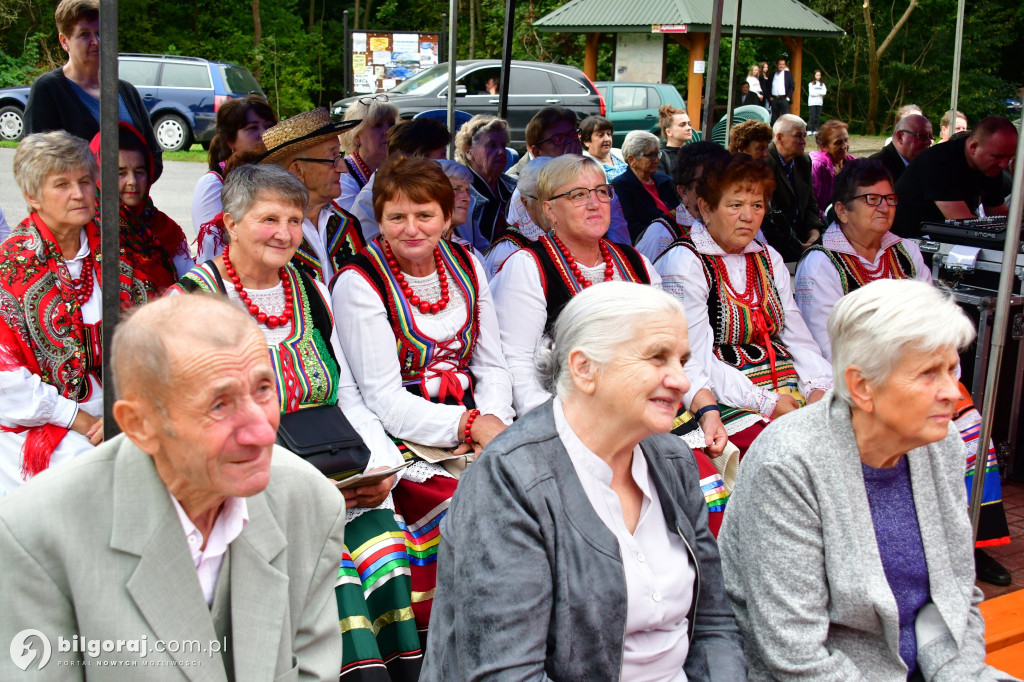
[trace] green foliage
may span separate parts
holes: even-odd
[[[357,24],[355,0],[257,0],[263,33],[259,45],[254,44],[253,0],[193,0],[189,2],[156,2],[152,0],[119,0],[119,50],[123,51],[190,55],[243,64],[255,73],[280,116],[288,116],[313,106],[326,105],[341,97],[346,49],[342,12],[350,10],[349,29],[364,25],[368,1],[371,9],[364,28],[382,30],[445,31],[443,15],[450,9],[444,0],[360,0]],[[891,129],[893,109],[914,101],[936,122],[949,105],[957,0],[921,0],[905,27],[897,34],[880,62],[878,128]],[[1024,5],[1018,0],[989,0],[967,4],[958,105],[973,122],[985,115],[1002,112],[1000,99],[1024,84],[1018,60],[1024,49]],[[855,133],[865,130],[869,89],[866,32],[861,2],[846,0],[803,0],[807,5],[844,29],[845,37],[804,40],[803,87],[816,67],[821,69],[829,89],[822,115],[847,120]],[[52,17],[58,0],[0,0],[0,86],[23,85],[63,61]],[[585,35],[537,32],[532,22],[560,7],[566,0],[518,0],[512,42],[513,58],[557,62],[583,67]],[[470,57],[470,11],[477,9],[473,57],[500,58],[504,28],[505,0],[460,0],[458,4],[458,57]],[[744,80],[750,64],[765,59],[771,62],[788,50],[777,37],[740,37],[736,78],[729,84],[730,38],[721,42],[716,104],[723,107],[729,90]],[[880,45],[908,5],[910,0],[871,1],[876,43]],[[674,84],[686,96],[688,53],[681,45],[667,43],[665,81]],[[614,37],[599,46],[597,81],[614,78]]]

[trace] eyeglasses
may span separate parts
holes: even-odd
[[[915,132],[908,130],[901,130],[901,132],[907,135],[910,135],[920,140],[925,140],[932,144],[933,138],[929,135],[922,133]]]
[[[362,97],[357,100],[359,103],[365,106],[370,106],[374,101],[383,102],[385,103],[389,101],[388,95],[382,93],[372,96]]]
[[[657,160],[660,156],[660,150],[655,150],[655,151],[639,155],[642,159],[643,158],[650,160]]]
[[[343,171],[345,167],[344,157],[340,154],[332,159],[312,158],[296,158],[295,161],[300,161],[318,163],[324,163],[331,164],[334,170],[339,171]]]
[[[881,205],[884,200],[887,205],[891,207],[897,207],[899,198],[897,194],[889,194],[885,195],[874,193],[868,193],[866,194],[858,195],[851,197],[850,201],[860,198],[863,198],[868,206],[877,207]]]
[[[565,147],[571,140],[579,138],[582,133],[582,131],[578,128],[571,133],[561,133],[550,136],[537,142],[537,146],[550,141],[555,147]]]
[[[603,184],[593,188],[574,188],[566,192],[550,197],[551,202],[557,198],[566,197],[575,206],[583,206],[588,203],[590,194],[593,193],[599,202],[604,203],[610,203],[614,195],[614,189],[612,185],[608,184]]]

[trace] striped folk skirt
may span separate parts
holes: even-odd
[[[999,465],[994,447],[990,440],[984,466],[984,488],[976,541],[976,548],[1001,545],[1010,543],[1009,531],[1004,508],[1001,497],[1001,483]],[[954,422],[965,444],[967,457],[965,483],[969,502],[975,476],[978,448],[982,418],[965,386],[961,383],[959,387],[961,398],[955,409]]]
[[[343,652],[341,679],[352,682],[412,682],[418,679],[422,660],[422,651],[410,601],[411,587],[409,557],[406,550],[406,535],[399,525],[395,513],[387,509],[374,509],[354,518],[345,528],[345,548],[335,589],[341,627]]]

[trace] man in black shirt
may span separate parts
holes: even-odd
[[[1008,214],[1001,176],[1016,152],[1017,130],[1006,118],[990,117],[981,121],[970,134],[930,148],[921,153],[906,169],[895,186],[900,201],[892,231],[902,237],[921,237],[921,222],[930,221],[940,222],[945,219],[967,219],[978,217],[979,206],[983,206],[985,216]]]

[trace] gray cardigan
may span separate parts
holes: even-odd
[[[751,680],[833,680],[906,681],[907,669],[898,651],[899,628],[897,606],[882,567],[848,406],[828,392],[822,400],[779,419],[766,429],[746,454],[719,536],[725,581],[743,636]],[[919,670],[927,681],[1015,679],[985,665],[984,623],[977,606],[983,595],[975,585],[973,553],[964,482],[964,445],[952,423],[944,440],[908,452],[911,482],[928,569],[931,598],[943,621],[942,635],[918,649]]]
[[[450,682],[461,680],[619,680],[621,670],[627,594],[617,539],[595,513],[556,431],[550,400],[500,434],[463,476],[442,526],[437,577],[426,656],[420,679]],[[695,557],[697,576],[690,616],[690,649],[684,670],[690,680],[746,680],[741,642],[735,620],[724,591],[716,542],[707,527],[707,512],[693,455],[678,437],[656,435],[641,443],[669,527],[676,527]]]

